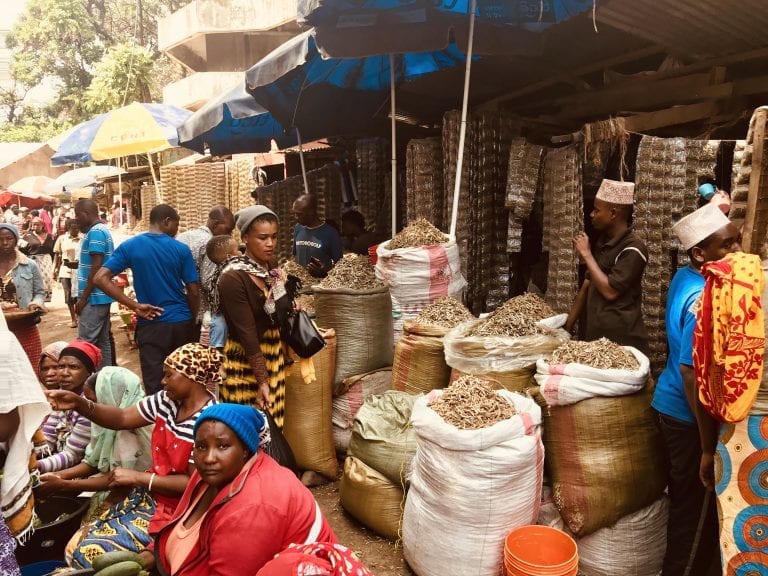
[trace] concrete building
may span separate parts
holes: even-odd
[[[296,0],[193,0],[189,5],[158,21],[158,40],[160,49],[187,69],[188,76],[163,88],[163,102],[195,110],[210,98],[230,88],[243,78],[243,72],[269,52],[299,32],[296,22]]]

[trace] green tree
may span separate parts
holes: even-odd
[[[101,113],[137,101],[142,102],[151,100],[151,94],[153,63],[152,55],[145,49],[131,44],[122,43],[111,47],[93,69],[92,81],[85,93],[84,102],[84,109],[90,113]]]

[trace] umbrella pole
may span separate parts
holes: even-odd
[[[122,204],[123,206],[121,173],[122,172],[118,171],[118,190],[119,212],[119,227],[122,227],[123,223],[123,217]],[[120,169],[121,158],[118,157],[117,162],[117,167],[119,171]]]
[[[391,92],[390,96],[391,104],[391,234],[393,238],[396,233],[397,217],[397,187],[396,183],[397,171],[396,123],[395,77],[394,54],[390,52],[389,56],[390,68],[390,88]]]
[[[162,195],[156,175],[154,169],[151,154],[149,151],[147,155],[154,186],[155,188],[156,204],[162,203]]]
[[[452,208],[450,230],[450,236],[455,237],[457,221],[463,162],[464,149],[466,132],[466,122],[468,103],[468,97],[470,82],[474,29],[475,20],[476,0],[471,0],[470,7],[469,33],[465,69],[465,79],[460,128],[455,181]]]
[[[309,194],[308,182],[303,151],[303,147],[299,129],[300,128],[296,127],[297,142],[299,147],[300,161],[305,194]]]

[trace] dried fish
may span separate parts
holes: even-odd
[[[449,296],[444,296],[434,301],[420,312],[414,321],[418,325],[431,325],[448,329],[453,328],[462,322],[473,318],[471,312],[459,301]]]
[[[424,218],[420,218],[410,223],[390,240],[387,247],[390,250],[413,247],[427,246],[446,243],[449,238]]]
[[[619,345],[606,338],[602,338],[595,341],[586,342],[582,341],[570,341],[554,351],[549,362],[556,364],[576,363],[602,370],[613,369],[636,370],[640,367],[637,359],[629,352]]]
[[[467,333],[467,336],[497,336],[501,335],[516,337],[547,333],[548,329],[540,327],[536,323],[541,320],[555,315],[554,311],[539,297],[531,292],[510,299],[494,311],[483,321],[479,323]]]
[[[299,278],[302,284],[302,292],[310,290],[312,285],[317,284],[318,280],[311,275],[306,268],[302,266],[292,259],[289,259],[280,267],[286,272],[284,273],[293,275]]]
[[[485,428],[512,417],[516,414],[515,407],[495,391],[487,380],[475,376],[467,375],[459,378],[444,390],[441,396],[428,405],[447,423],[462,429],[476,429]]]
[[[367,290],[384,286],[383,282],[377,279],[373,268],[367,256],[349,253],[344,255],[340,261],[334,266],[320,284],[324,288],[330,289],[345,288],[359,290]]]

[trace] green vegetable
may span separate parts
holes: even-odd
[[[110,565],[98,571],[94,576],[138,576],[142,570],[142,566],[140,563],[133,561],[123,561]]]
[[[143,562],[141,557],[138,553],[131,551],[113,551],[101,555],[95,558],[92,564],[93,569],[97,572],[107,567],[120,562],[131,561],[139,564],[143,569]]]

